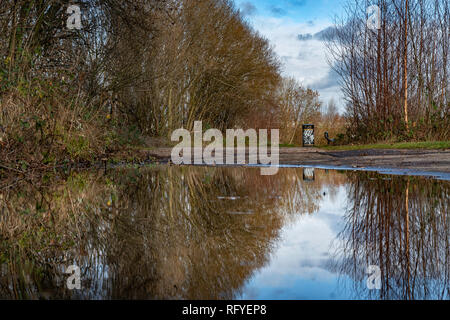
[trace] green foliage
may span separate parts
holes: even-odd
[[[76,135],[72,136],[66,137],[65,142],[65,146],[67,151],[69,155],[72,159],[86,158],[89,156],[90,152],[89,142],[87,138],[81,135]]]

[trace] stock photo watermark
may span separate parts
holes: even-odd
[[[381,290],[381,270],[379,266],[375,265],[369,265],[366,270],[366,274],[368,274],[368,277],[366,283],[368,289],[371,290]]]
[[[67,279],[66,281],[66,285],[69,290],[80,290],[81,288],[81,271],[79,267],[75,265],[71,265],[66,269],[65,274],[69,274],[70,275]]]
[[[371,30],[375,31],[381,29],[381,11],[380,7],[376,5],[372,5],[367,8],[366,13],[368,14],[367,27]]]
[[[277,175],[279,168],[279,129],[274,129],[270,130],[270,153],[268,153],[268,130],[264,129],[257,130],[253,129],[249,129],[245,131],[241,129],[230,129],[226,130],[226,147],[224,147],[224,137],[221,131],[217,129],[209,129],[203,135],[203,128],[202,121],[196,121],[194,124],[194,142],[192,146],[191,132],[185,129],[178,129],[173,132],[171,139],[174,142],[180,142],[172,149],[171,156],[171,160],[174,164],[179,165],[183,164],[188,165],[192,164],[201,165],[204,163],[208,165],[246,165],[246,143],[248,140],[248,164],[266,166],[261,168],[261,175]],[[203,147],[203,142],[212,142],[204,148]],[[237,140],[237,148],[234,147]]]
[[[82,28],[81,15],[81,10],[79,6],[77,5],[71,5],[67,8],[66,12],[69,16],[67,19],[66,25],[69,30],[81,30]]]

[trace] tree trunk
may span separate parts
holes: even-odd
[[[408,50],[408,0],[406,0],[405,5],[405,18],[404,25],[405,29],[404,50],[404,119],[407,131],[408,129],[409,131],[408,116],[408,64],[407,66],[408,60],[408,56],[407,58]]]

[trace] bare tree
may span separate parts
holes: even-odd
[[[379,0],[375,3],[381,10],[380,30],[372,30],[367,27],[367,7],[373,3],[366,1],[357,1],[351,0],[347,3],[345,16],[336,21],[337,25],[335,31],[330,37],[328,45],[332,66],[341,77],[349,122],[349,134],[354,138],[362,141],[392,139],[448,139],[449,131],[449,119],[445,116],[449,111],[448,79],[449,1],[419,0],[412,3],[406,0]]]
[[[284,126],[285,135],[289,144],[292,144],[302,124],[304,124],[310,121],[314,118],[317,118],[320,113],[321,105],[318,92],[302,86],[293,78],[285,78],[279,88],[278,94],[282,117],[282,123]]]

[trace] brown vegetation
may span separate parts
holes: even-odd
[[[324,131],[338,143],[395,139],[402,140],[448,139],[448,21],[449,13],[448,2],[423,0],[408,4],[403,0],[379,0],[383,12],[381,29],[375,32],[365,27],[364,4],[350,3],[347,17],[336,29],[329,43],[335,68],[342,77],[344,93],[348,103],[346,119],[337,114],[333,101],[323,108],[318,92],[304,87],[292,79],[283,79],[280,73],[280,64],[269,43],[248,25],[230,0],[124,0],[78,0],[82,15],[82,30],[69,30],[66,26],[68,1],[0,0],[0,161],[4,167],[17,169],[69,161],[95,160],[135,145],[141,146],[156,138],[169,137],[173,130],[181,127],[192,129],[194,121],[202,120],[205,128],[280,128],[282,144],[301,144],[301,125],[310,122],[316,124],[316,144],[325,145]],[[401,106],[406,106],[409,122],[404,121],[406,114]]]

